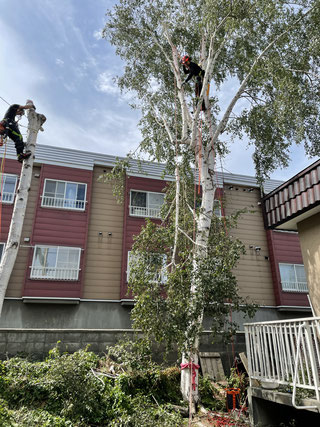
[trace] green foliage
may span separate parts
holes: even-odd
[[[174,225],[175,217],[175,210],[172,206],[174,195],[173,188],[169,186],[167,191],[163,208],[163,217],[168,212],[171,205],[171,215],[165,220],[165,226],[154,223],[148,219],[135,241],[132,252],[135,256],[136,261],[130,263],[130,272],[129,283],[130,289],[136,297],[136,303],[132,311],[132,317],[135,329],[141,329],[147,338],[156,340],[164,345],[168,351],[175,345],[181,351],[190,347],[202,329],[202,314],[205,309],[205,315],[212,319],[211,328],[213,338],[222,333],[229,339],[236,329],[236,325],[229,320],[230,307],[226,302],[230,303],[234,312],[241,311],[248,315],[253,315],[255,308],[238,295],[237,283],[233,271],[244,251],[244,247],[240,241],[232,238],[226,230],[235,227],[239,216],[242,212],[238,212],[224,219],[213,217],[205,257],[200,254],[195,256],[192,242],[184,234],[180,234],[176,242],[178,255],[173,259],[172,248],[175,243]],[[193,222],[192,216],[182,200],[180,210],[180,223],[184,225],[184,229],[192,235]],[[164,268],[162,255],[167,255],[167,264],[171,264],[170,268]],[[192,283],[197,283],[197,293],[191,294]],[[188,192],[188,183],[185,183],[184,192]],[[194,196],[190,193],[189,200]],[[198,213],[202,208],[197,208]]]
[[[223,411],[226,406],[226,400],[225,395],[221,396],[221,392],[215,387],[211,381],[208,376],[199,376],[199,387],[200,399],[203,406],[207,409],[215,411]]]
[[[78,422],[75,423],[65,418],[58,415],[53,415],[45,410],[39,409],[33,410],[26,407],[22,407],[16,411],[10,410],[10,421],[4,425],[7,427],[28,427],[32,426],[37,427],[80,427],[85,426],[85,424]]]
[[[126,335],[123,339],[113,346],[107,348],[107,356],[113,360],[119,365],[127,371],[131,372],[134,371],[144,371],[148,369],[152,369],[156,366],[152,359],[152,351],[150,342],[144,338],[137,338],[131,341]]]
[[[98,178],[99,181],[107,182],[111,182],[112,184],[113,195],[117,198],[118,203],[122,203],[124,198],[124,192],[126,175],[126,171],[129,166],[129,160],[121,160],[116,157],[116,164],[110,172],[105,173]]]
[[[229,377],[227,378],[228,386],[228,387],[233,388],[239,388],[240,390],[240,395],[242,399],[246,396],[246,391],[249,385],[249,381],[247,375],[243,372],[239,372],[237,368],[231,368]]]
[[[9,427],[11,425],[12,419],[10,412],[8,408],[7,402],[1,398],[0,399],[0,426],[7,426]]]
[[[171,405],[158,405],[153,403],[150,398],[140,394],[134,397],[131,400],[132,410],[127,412],[123,412],[119,417],[113,420],[109,425],[113,427],[129,427],[133,426],[138,427],[142,426],[147,427],[176,427],[182,424],[182,417],[176,412],[172,411]]]
[[[139,427],[152,425],[159,426],[178,426],[181,419],[173,410],[169,403],[177,403],[181,399],[179,388],[180,372],[178,368],[169,368],[165,370],[149,361],[149,349],[139,340],[126,346],[125,354],[119,355],[120,345],[110,354],[117,355],[122,370],[127,367],[130,372],[124,372],[114,379],[101,376],[99,381],[91,370],[105,365],[106,361],[98,359],[97,355],[85,349],[72,354],[61,354],[58,347],[51,350],[47,359],[42,362],[31,362],[25,359],[13,358],[0,364],[1,374],[0,403],[0,426],[29,426],[44,427],[48,426],[67,427],[85,427],[91,425],[103,425]],[[135,355],[139,356],[138,361],[134,361]],[[134,353],[130,355],[130,348]]]
[[[165,117],[166,122],[174,135],[177,123],[177,133],[180,138],[182,114],[176,100],[172,59],[172,47],[168,41],[168,37],[181,55],[186,53],[204,66],[208,57],[209,45],[213,41],[215,61],[208,77],[214,92],[211,100],[212,126],[219,124],[225,107],[224,85],[232,80],[229,103],[245,78],[245,84],[231,111],[236,111],[220,131],[229,135],[223,140],[229,142],[230,138],[246,136],[256,149],[254,158],[259,178],[264,177],[280,165],[286,166],[289,158],[289,149],[292,144],[304,143],[307,154],[318,155],[320,149],[318,137],[320,124],[319,103],[320,94],[319,89],[320,46],[318,30],[319,26],[320,6],[318,0],[302,0],[298,2],[271,0],[205,0],[190,0],[186,2],[175,0],[120,0],[109,13],[103,35],[115,46],[117,54],[126,62],[125,73],[117,78],[122,91],[134,91],[134,106],[142,111],[141,127],[143,138],[142,147],[152,158],[173,164],[175,147],[169,142],[167,131],[161,123],[161,117]],[[189,84],[185,89],[187,104],[192,107],[191,89]],[[219,134],[214,145],[226,147],[227,143],[221,141]],[[180,148],[183,155],[191,155],[188,149]],[[209,140],[208,128],[203,130],[204,138]],[[206,41],[201,52],[201,39]]]

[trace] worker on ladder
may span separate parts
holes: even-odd
[[[12,104],[8,109],[3,119],[0,123],[0,134],[8,136],[15,144],[17,156],[18,161],[22,163],[26,159],[30,157],[31,153],[30,151],[24,152],[24,145],[23,138],[20,132],[16,118],[16,116],[21,116],[24,114],[24,110],[34,108],[36,107],[32,104],[29,104],[22,106],[18,104]]]
[[[199,65],[191,61],[191,57],[188,56],[188,55],[184,55],[186,56],[183,56],[181,62],[183,66],[183,70],[185,74],[188,74],[188,76],[182,85],[184,85],[193,77],[195,77],[196,81],[195,82],[195,93],[197,100],[200,96],[201,92],[202,89],[205,72]],[[202,111],[205,111],[206,109],[204,100],[203,99],[202,107]]]

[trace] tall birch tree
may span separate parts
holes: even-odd
[[[28,116],[28,129],[26,145],[27,150],[31,151],[31,155],[28,159],[23,161],[19,183],[17,190],[7,241],[0,265],[0,317],[2,312],[3,304],[6,292],[10,278],[18,253],[23,225],[31,182],[32,176],[33,162],[37,136],[38,133],[46,119],[44,115],[36,113],[34,109],[30,109],[27,114]]]
[[[320,9],[318,0],[121,0],[108,14],[104,35],[115,48],[125,65],[123,74],[116,79],[121,91],[132,93],[132,106],[141,110],[142,116],[140,126],[143,137],[140,147],[141,151],[149,154],[150,159],[167,163],[167,172],[176,175],[175,186],[168,188],[163,213],[163,228],[148,221],[136,243],[132,258],[136,260],[130,271],[132,288],[137,300],[133,313],[134,324],[159,341],[182,343],[183,363],[198,363],[199,336],[205,310],[212,314],[212,332],[217,333],[225,321],[227,300],[240,310],[243,302],[237,294],[236,283],[231,271],[235,266],[241,252],[241,244],[230,237],[213,213],[216,186],[216,154],[225,155],[233,142],[254,145],[253,159],[260,182],[276,168],[288,165],[291,144],[303,144],[307,155],[317,155],[320,147],[319,90],[319,64],[320,42],[319,33]],[[182,86],[184,78],[180,61],[186,53],[206,71],[199,100],[194,99],[192,84]],[[191,369],[183,369],[181,382],[183,397],[197,402],[197,384],[192,384]],[[192,166],[198,171],[201,185],[201,196],[194,206],[192,192],[194,181]],[[167,267],[164,274],[162,252],[167,256]],[[233,225],[233,218],[227,218],[226,226]],[[207,109],[201,112],[203,99]],[[242,142],[245,137],[249,143]]]

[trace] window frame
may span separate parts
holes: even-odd
[[[81,256],[82,249],[78,247],[63,246],[49,245],[35,245],[33,253],[32,264],[30,267],[30,279],[35,280],[41,280],[62,281],[66,281],[70,282],[70,281],[74,282],[79,280],[79,274],[81,270],[80,266]],[[69,270],[71,269],[59,269],[57,268],[59,248],[66,249],[78,250],[78,258],[77,262],[78,266],[77,269]],[[39,267],[35,267],[35,262],[36,258],[37,248],[41,248],[48,249],[53,248],[57,249],[57,253],[55,261],[55,267],[47,267],[43,266]],[[35,273],[36,268],[38,270],[52,269],[56,272],[60,270],[73,271],[73,270],[77,271],[76,278],[50,277],[42,276]]]
[[[87,202],[86,198],[87,196],[87,183],[82,182],[70,181],[55,179],[49,178],[45,178],[41,198],[41,207],[48,208],[59,209],[77,211],[85,211]],[[64,204],[67,199],[66,198],[67,184],[85,185],[84,200],[80,200],[74,200],[75,204],[77,202],[83,202],[83,208],[72,207],[68,206],[59,206],[53,205],[51,206],[47,204],[45,204],[45,198],[49,198],[49,196],[45,196],[46,184],[49,180],[50,181],[57,183],[63,183],[65,184],[64,193],[64,198],[50,197],[54,201],[59,200],[63,201]],[[77,190],[78,192],[78,188],[77,186]]]
[[[129,215],[135,217],[146,218],[150,218],[161,219],[161,215],[160,214],[163,203],[160,205],[158,215],[153,215],[149,213],[151,209],[149,205],[149,195],[151,194],[155,194],[163,196],[163,202],[165,201],[164,200],[165,194],[161,192],[156,192],[144,190],[140,190],[130,189],[129,211]],[[146,205],[145,207],[133,206],[132,203],[132,194],[133,192],[140,193],[145,193],[146,195]],[[146,214],[140,214],[134,213],[133,208],[143,208],[146,210]],[[155,208],[152,209],[155,210]]]
[[[131,250],[128,250],[127,255],[127,263],[126,278],[126,282],[129,283],[130,265],[129,265]],[[167,275],[165,271],[164,271],[162,272],[161,273],[161,283],[166,283],[167,279]],[[163,266],[166,266],[167,262],[167,255],[165,254],[156,254],[158,255],[162,255],[163,259]],[[153,283],[157,282],[159,281],[154,280],[150,281]],[[150,255],[152,255],[151,253]]]
[[[220,199],[214,199],[213,210],[214,214],[219,218],[222,218],[223,217],[222,208],[222,203]],[[216,211],[219,210],[219,215],[216,214]],[[217,209],[216,205],[220,205],[219,206]]]
[[[1,262],[3,254],[4,254],[5,246],[6,248],[6,243],[2,242],[0,242],[0,247],[2,247],[2,250],[0,256],[0,262]]]
[[[279,262],[278,264],[280,279],[281,287],[281,291],[286,292],[309,293],[307,279],[306,277],[306,282],[300,282],[296,279],[298,279],[296,269],[297,265],[299,267],[303,267],[304,269],[304,264],[288,263],[283,262]],[[287,266],[294,266],[295,282],[286,282],[282,280],[281,274],[281,270],[280,265]],[[286,287],[283,285],[284,283],[292,285]],[[305,273],[305,268],[304,271]]]
[[[16,193],[18,179],[19,179],[17,175],[13,174],[3,173],[3,179],[2,183],[1,188],[4,189],[6,176],[7,177],[13,177],[15,178],[15,182],[14,189],[13,193],[4,193],[7,194],[12,194],[12,200],[3,200],[3,193],[5,192],[0,193],[0,202],[3,204],[13,204],[14,202],[15,197]]]

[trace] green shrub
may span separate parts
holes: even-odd
[[[158,405],[152,402],[150,398],[144,395],[140,394],[132,398],[130,407],[126,412],[121,414],[118,418],[114,419],[109,425],[112,427],[177,427],[182,425],[182,418],[179,413],[173,411],[170,405]]]
[[[1,399],[0,400],[0,427],[8,426],[9,427],[11,424],[11,415],[7,405],[7,403],[5,400]]]
[[[210,410],[219,411],[224,410],[226,405],[226,401],[225,397],[221,395],[218,389],[214,386],[212,382],[208,376],[199,376],[199,388],[200,400],[203,406]]]
[[[138,338],[131,340],[126,336],[115,345],[111,347],[107,347],[107,357],[116,362],[116,363],[127,371],[144,371],[147,369],[153,369],[156,365],[152,359],[152,351],[150,342],[147,340],[142,338]]]
[[[11,423],[6,426],[15,427],[80,427],[85,426],[85,424],[75,423],[60,416],[50,414],[50,413],[40,409],[34,410],[24,407],[23,407],[15,411],[11,411]]]
[[[79,427],[90,426],[128,426],[132,427],[155,426],[180,426],[180,415],[173,411],[168,403],[179,403],[181,397],[179,388],[180,370],[176,368],[170,368],[163,370],[141,352],[141,357],[135,362],[128,352],[122,360],[131,361],[125,366],[130,366],[129,372],[125,372],[114,379],[103,376],[96,378],[93,371],[98,366],[103,366],[106,361],[99,361],[98,356],[86,349],[78,351],[72,354],[61,354],[57,346],[49,354],[48,358],[42,362],[33,362],[17,357],[6,361],[0,365],[0,404],[0,427],[33,426],[56,426],[60,427],[69,426]]]

